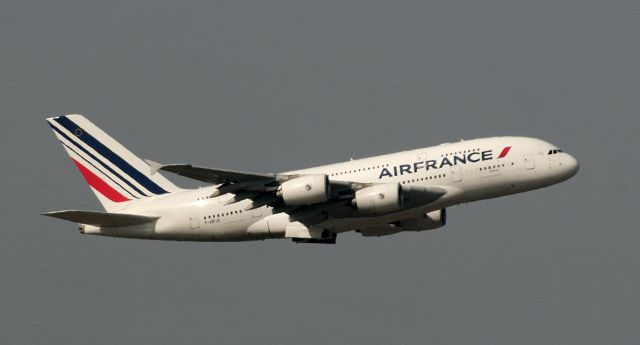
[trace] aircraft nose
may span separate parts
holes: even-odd
[[[576,175],[579,170],[579,163],[576,158],[568,154],[566,154],[566,156],[565,161],[563,165],[566,170],[567,178],[574,177],[572,176]]]

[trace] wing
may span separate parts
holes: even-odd
[[[257,208],[268,205],[274,208],[274,213],[284,212],[290,215],[291,220],[302,226],[306,229],[322,222],[329,216],[336,218],[350,218],[367,216],[353,207],[351,201],[355,198],[356,191],[378,185],[374,183],[365,183],[346,181],[330,181],[331,197],[325,202],[304,206],[288,206],[277,195],[278,188],[283,182],[306,175],[293,175],[243,172],[194,166],[190,164],[170,164],[164,165],[147,160],[153,173],[158,170],[167,171],[204,182],[218,185],[214,196],[230,193],[234,193],[232,197],[225,201],[225,205],[235,203],[248,199],[253,201],[246,206],[246,210]],[[424,187],[408,186],[402,186],[402,192],[404,196],[404,204],[406,208],[416,207],[434,202],[447,193],[446,189],[433,186]]]
[[[163,164],[148,160],[144,160],[149,164],[152,175],[159,170],[171,172],[181,176],[220,186],[220,194],[232,192],[251,192],[245,193],[247,197],[255,197],[261,192],[272,192],[276,190],[279,184],[288,180],[303,176],[304,175],[294,175],[246,172],[218,169],[196,166],[189,164]],[[408,200],[413,204],[422,204],[431,202],[446,194],[448,190],[438,187],[429,187],[401,186]],[[346,181],[330,181],[333,199],[341,200],[353,198],[355,191],[376,185],[375,183],[366,183]],[[246,199],[240,195],[230,201],[235,202],[241,201],[237,198]]]
[[[227,170],[215,169],[204,167],[194,166],[190,164],[162,164],[148,160],[144,160],[150,165],[152,174],[159,170],[171,172],[178,175],[213,184],[231,184],[251,182],[257,182],[270,181],[276,178],[276,174],[264,174]]]
[[[279,184],[288,180],[301,176],[302,175],[294,175],[246,172],[218,169],[196,166],[189,164],[163,164],[148,160],[144,160],[150,167],[152,175],[159,170],[171,172],[181,176],[216,185],[223,184],[220,194],[224,193],[240,191],[263,192],[271,192],[276,190]],[[331,186],[337,194],[344,193],[350,189],[356,190],[371,185],[369,184],[335,181],[331,181]],[[343,199],[347,197],[340,197]]]

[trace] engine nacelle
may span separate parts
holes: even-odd
[[[322,174],[317,175],[308,175],[300,177],[284,182],[280,185],[276,194],[289,206],[297,206],[308,205],[325,202],[330,198],[331,193],[328,175]]]
[[[446,225],[447,217],[447,213],[445,208],[441,210],[433,211],[416,217],[403,220],[398,222],[403,231],[419,231],[436,229],[442,227]]]
[[[383,214],[401,210],[404,204],[402,190],[398,183],[394,184],[379,184],[356,191],[352,204],[364,213],[373,214]]]

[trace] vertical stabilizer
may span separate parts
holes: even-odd
[[[47,121],[69,155],[73,162],[107,211],[112,212],[121,210],[131,203],[143,199],[165,194],[180,190],[175,185],[158,173],[151,175],[149,166],[141,159],[128,150],[118,142],[92,123],[82,115],[66,115],[46,119]]]

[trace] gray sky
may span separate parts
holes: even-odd
[[[334,2],[272,1],[212,2],[128,1],[115,3],[3,1],[0,5],[0,96],[3,124],[0,128],[2,175],[0,210],[0,343],[112,344],[245,343],[278,344],[633,344],[640,338],[639,213],[637,208],[640,92],[640,1],[504,1]],[[446,229],[374,239],[342,234],[335,246],[296,245],[286,240],[249,243],[183,243],[114,239],[79,235],[74,224],[38,216],[40,212],[62,209],[99,209],[99,204],[52,135],[43,118],[68,113],[84,114],[140,156],[164,162],[188,162],[215,167],[262,172],[275,172],[469,138],[498,135],[526,135],[546,139],[579,158],[582,171],[566,183],[534,192],[452,208]],[[184,186],[193,183],[170,177]]]

